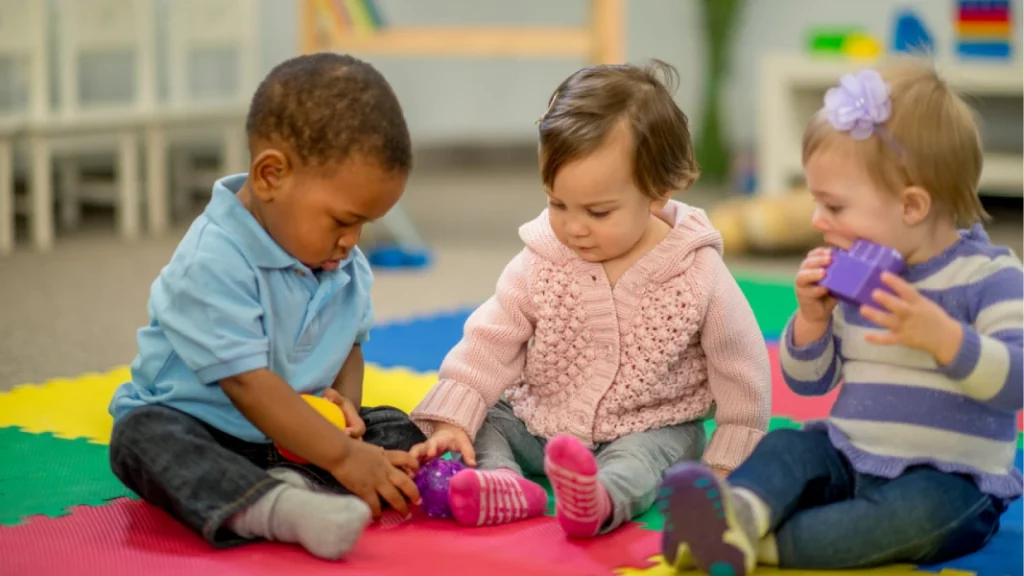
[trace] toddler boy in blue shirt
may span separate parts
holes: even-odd
[[[138,333],[139,352],[132,366],[132,379],[117,390],[109,408],[115,422],[110,448],[111,467],[121,481],[145,500],[163,508],[214,546],[229,546],[260,538],[298,544],[320,558],[339,559],[352,547],[373,515],[379,515],[382,500],[403,514],[420,498],[410,476],[418,464],[407,450],[425,439],[404,413],[390,407],[360,409],[363,373],[362,345],[374,320],[370,296],[372,276],[367,260],[356,246],[363,224],[383,216],[403,194],[411,164],[411,142],[400,104],[386,80],[372,66],[348,56],[324,53],[293,58],[274,68],[254,93],[246,123],[251,155],[250,172],[219,179],[205,211],[192,225],[152,287],[148,308],[151,322]],[[300,394],[324,395],[342,408],[348,428],[336,428],[300,398]],[[303,466],[284,460],[274,443],[311,463]]]

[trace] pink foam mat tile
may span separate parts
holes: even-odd
[[[403,575],[444,576],[481,574],[486,576],[537,575],[612,575],[616,568],[647,566],[647,559],[658,553],[659,534],[631,524],[607,536],[585,541],[568,541],[554,518],[546,517],[498,527],[464,528],[451,523],[418,516],[406,523],[389,517],[370,527],[346,559],[336,562],[321,561],[297,547],[263,542],[217,551],[159,509],[143,502],[123,499],[102,507],[74,507],[72,514],[57,519],[37,518],[22,525],[0,529],[0,574],[43,576],[134,576],[142,573],[148,576],[214,576],[304,574]]]

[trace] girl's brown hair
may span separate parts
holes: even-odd
[[[634,152],[632,163],[634,182],[645,195],[658,201],[675,191],[688,189],[698,177],[699,172],[688,127],[688,119],[676,104],[672,95],[678,84],[678,76],[674,67],[655,59],[646,65],[600,65],[583,68],[562,82],[551,97],[547,111],[539,119],[539,156],[543,183],[550,189],[560,168],[595,151],[619,122],[627,122],[632,135]]]

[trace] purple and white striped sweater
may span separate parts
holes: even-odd
[[[980,224],[962,233],[959,242],[937,257],[906,269],[901,276],[963,324],[963,345],[951,366],[939,366],[931,354],[901,346],[879,346],[864,341],[865,334],[881,329],[861,316],[857,307],[843,303],[836,307],[829,329],[821,339],[803,348],[792,345],[792,318],[783,335],[785,344],[779,353],[785,382],[797,395],[822,395],[844,382],[827,420],[807,423],[806,429],[827,429],[833,445],[848,457],[856,471],[894,479],[910,466],[925,464],[946,472],[972,475],[983,492],[1009,500],[1022,495],[1022,476],[1013,466],[1017,443],[1016,413],[1024,406],[1022,359],[1024,348],[1024,274],[1020,260],[1008,249],[991,245]]]

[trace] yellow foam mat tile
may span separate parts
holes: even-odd
[[[69,379],[54,379],[42,384],[19,386],[4,394],[0,394],[0,427],[18,427],[30,433],[51,433],[57,437],[69,439],[84,438],[94,443],[108,444],[112,421],[106,409],[116,388],[131,377],[128,367],[120,367],[105,373],[93,373]]]
[[[437,373],[418,373],[405,368],[382,368],[367,364],[365,372],[362,405],[371,407],[376,406],[391,406],[399,409],[408,414],[422,400],[429,390],[437,381]]]
[[[83,438],[98,444],[108,444],[113,421],[108,412],[108,405],[117,387],[130,378],[129,367],[120,367],[105,373],[95,373],[69,379],[56,379],[37,385],[30,384],[19,386],[6,393],[0,393],[0,427],[17,427],[29,433],[51,433],[58,437],[68,439]],[[436,381],[436,375],[431,373],[422,374],[401,368],[386,369],[367,364],[365,372],[363,406],[389,405],[410,412]]]
[[[807,576],[833,574],[844,576],[874,576],[899,575],[906,576],[910,574],[925,574],[912,565],[891,565],[871,569],[834,571],[808,570],[781,570],[775,567],[759,566],[756,572],[759,576],[764,576],[776,574],[790,576]],[[666,564],[662,556],[658,555],[647,559],[654,565],[641,568],[626,567],[616,569],[615,573],[619,576],[677,576],[678,572]],[[940,571],[926,573],[935,576],[975,576],[974,572],[944,568]]]

